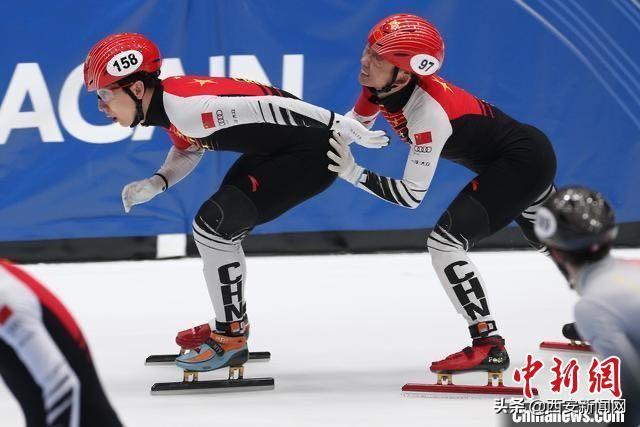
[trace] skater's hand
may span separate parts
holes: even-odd
[[[347,145],[353,142],[359,145],[369,148],[379,148],[386,147],[389,143],[389,138],[385,131],[380,130],[374,131],[368,129],[357,120],[336,113],[332,129],[334,137],[340,142]]]
[[[354,185],[356,185],[364,171],[364,168],[356,164],[348,143],[341,142],[331,137],[329,141],[333,150],[327,152],[327,155],[332,162],[328,165],[328,169],[337,173],[339,177]]]
[[[124,187],[122,193],[122,200],[125,212],[129,213],[132,206],[146,202],[150,200],[160,193],[164,191],[165,187],[165,182],[159,175],[153,175],[152,177],[143,180],[131,182]]]

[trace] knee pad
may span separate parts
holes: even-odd
[[[468,251],[481,239],[490,235],[491,231],[489,216],[484,206],[474,198],[464,193],[460,193],[450,205],[437,222],[433,230],[428,239],[428,248],[449,252],[456,250]]]
[[[195,217],[194,221],[194,225],[206,232],[215,234],[227,240],[237,240],[243,237],[255,226],[258,216],[258,212],[254,203],[247,195],[237,188],[230,185],[222,187],[213,196],[203,203]]]

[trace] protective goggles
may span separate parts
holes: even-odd
[[[113,100],[115,96],[114,92],[118,89],[123,89],[128,87],[134,84],[135,82],[121,86],[117,85],[99,89],[98,88],[96,92],[99,99],[100,100],[105,103],[108,103]]]

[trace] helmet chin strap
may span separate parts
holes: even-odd
[[[395,83],[399,72],[399,68],[395,66],[394,67],[391,79],[385,86],[380,89],[371,88],[372,92],[376,95],[388,93],[389,91],[395,87]]]
[[[136,114],[134,119],[130,127],[131,128],[135,127],[144,119],[144,115],[142,107],[142,101],[136,97],[129,87],[122,88],[132,99],[135,103],[136,107]]]

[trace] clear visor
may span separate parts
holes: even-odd
[[[101,101],[105,103],[108,103],[114,99],[114,93],[112,89],[104,88],[100,89],[96,89],[98,90],[96,91],[99,101]]]
[[[122,86],[116,85],[109,86],[105,88],[97,89],[96,93],[100,101],[105,102],[103,103],[108,103],[113,100],[115,96],[114,92],[119,89],[123,89],[128,87],[134,84],[136,82],[131,82],[133,83],[126,84]]]

